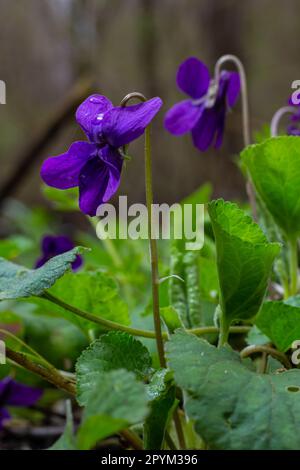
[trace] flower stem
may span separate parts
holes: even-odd
[[[220,313],[219,317],[220,327],[219,334],[218,347],[222,347],[223,346],[228,342],[228,338],[230,330],[229,326],[221,309],[220,308]]]
[[[296,237],[289,240],[289,249],[290,259],[289,263],[290,271],[290,287],[289,292],[290,296],[296,295],[298,288],[298,250],[297,239]]]
[[[253,354],[258,353],[265,353],[279,360],[287,369],[291,369],[291,365],[286,355],[283,353],[271,347],[262,345],[252,345],[245,347],[240,353],[240,358],[245,358]]]
[[[221,68],[225,62],[232,62],[237,69],[240,77],[241,86],[242,108],[243,130],[244,147],[250,146],[251,140],[250,124],[249,113],[248,92],[247,87],[247,82],[245,70],[243,65],[239,58],[234,55],[228,54],[220,57],[216,63],[215,68],[215,80],[217,84],[220,78]],[[249,200],[251,207],[254,220],[257,220],[257,209],[256,204],[255,191],[252,183],[248,174],[248,180],[246,184],[246,189]]]
[[[278,136],[279,128],[279,124],[282,117],[286,114],[293,114],[297,112],[298,111],[298,107],[288,106],[284,106],[286,107],[282,107],[276,111],[272,118],[270,128],[271,136],[274,137]]]
[[[163,335],[161,325],[159,302],[159,284],[158,261],[158,255],[156,239],[153,238],[152,229],[152,216],[153,194],[152,169],[151,144],[151,124],[145,130],[145,179],[146,201],[148,216],[148,233],[150,253],[151,267],[152,291],[153,314],[156,342],[161,367],[166,367],[166,363],[164,355],[164,350]],[[134,92],[125,96],[120,105],[125,107],[129,100],[134,98],[144,102],[148,100],[146,98],[142,93]]]
[[[164,354],[164,348],[161,325],[159,302],[159,284],[158,261],[158,255],[156,239],[153,238],[152,227],[152,215],[153,195],[152,172],[151,143],[151,126],[149,125],[145,131],[145,177],[146,201],[148,212],[148,233],[150,250],[151,266],[152,288],[153,314],[157,348],[161,367],[166,367],[166,364]]]

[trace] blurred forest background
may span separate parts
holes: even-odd
[[[230,199],[245,197],[244,183],[233,157],[242,149],[240,101],[229,118],[223,148],[218,151],[213,149],[202,155],[193,147],[190,136],[175,138],[163,129],[163,116],[172,104],[184,98],[176,87],[175,78],[178,65],[191,54],[207,63],[211,70],[220,55],[230,53],[238,55],[244,63],[248,78],[252,130],[259,130],[265,122],[269,122],[276,109],[286,103],[292,81],[300,78],[300,31],[299,27],[300,9],[299,0],[170,0],[0,0],[0,78],[7,84],[7,105],[0,105],[0,195],[17,197],[29,204],[46,204],[40,191],[39,167],[45,157],[64,152],[72,141],[83,137],[69,106],[70,95],[79,94],[86,89],[106,95],[117,105],[127,92],[140,91],[149,97],[158,95],[164,100],[164,107],[153,126],[153,145],[155,196],[157,202],[172,202],[180,200],[204,182],[212,181],[215,195]],[[142,139],[132,145],[130,152],[134,157],[124,173],[119,194],[128,194],[130,201],[142,202],[144,198]],[[61,115],[63,125],[51,128],[47,146],[39,149],[35,140],[53,121],[56,115]],[[13,183],[7,184],[29,149],[34,154],[21,168]]]

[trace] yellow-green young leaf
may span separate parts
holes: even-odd
[[[259,309],[264,297],[273,262],[280,250],[280,245],[276,243],[269,243],[259,226],[235,204],[220,199],[209,203],[208,209],[212,224],[216,243],[218,273],[220,290],[220,303],[225,322],[229,326],[232,321],[249,319],[255,316]]]
[[[83,252],[85,248],[77,247],[72,250],[52,258],[41,267],[37,269],[32,270],[8,261],[4,258],[0,258],[0,300],[5,300],[23,298],[33,296],[38,296],[42,295],[44,291],[50,288],[58,279],[64,275],[66,271],[70,269],[72,262],[76,259],[76,255]]]
[[[266,335],[268,336],[278,349],[284,352],[291,348],[293,341],[300,339],[300,310],[299,306],[295,306],[290,303],[290,300],[286,301],[273,301],[264,303],[255,321],[256,326]]]
[[[233,351],[228,347],[216,348],[205,341],[193,335],[181,331],[173,335],[166,345],[168,362],[174,374],[176,384],[185,391],[185,409],[190,419],[194,420],[196,430],[208,445],[209,449],[226,450],[300,450],[300,443],[299,423],[300,419],[300,370],[294,369],[278,374],[258,374],[245,365],[240,359],[239,354]]]
[[[260,144],[247,147],[241,154],[242,161],[246,166],[257,191],[269,211],[280,228],[284,231],[288,238],[293,238],[300,235],[300,139],[295,136],[283,136],[281,137],[271,138]]]

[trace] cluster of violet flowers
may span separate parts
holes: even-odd
[[[41,170],[41,177],[47,185],[63,190],[79,186],[79,206],[82,212],[90,216],[95,216],[100,205],[109,201],[119,188],[124,158],[124,147],[142,135],[162,106],[162,101],[158,96],[145,102],[125,107],[120,106],[114,107],[110,100],[102,95],[94,94],[86,99],[79,107],[76,113],[76,120],[83,130],[88,140],[75,142],[70,147],[67,152],[55,157],[48,158],[43,164]],[[217,85],[211,78],[207,66],[196,58],[190,57],[180,65],[177,75],[177,84],[180,90],[187,94],[189,98],[173,106],[167,113],[165,117],[165,126],[168,131],[177,136],[191,131],[194,145],[201,151],[205,151],[214,143],[216,148],[221,147],[224,131],[226,114],[235,104],[240,92],[240,81],[238,72],[222,71]]]

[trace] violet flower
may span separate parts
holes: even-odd
[[[157,97],[142,103],[126,107],[114,107],[110,101],[104,96],[95,94],[86,99],[79,107],[76,113],[76,119],[90,141],[74,142],[66,153],[56,157],[50,157],[43,164],[41,170],[41,176],[45,183],[62,190],[79,186],[79,206],[81,211],[91,216],[95,215],[99,205],[108,201],[119,188],[123,159],[121,148],[141,136],[162,105],[161,99]]]
[[[68,237],[64,236],[59,236],[47,235],[43,237],[41,244],[42,255],[37,261],[34,268],[38,268],[42,266],[49,260],[53,257],[71,250],[74,248],[74,244]],[[72,264],[73,271],[77,270],[82,264],[83,260],[81,256],[77,255],[75,260]]]
[[[11,417],[10,413],[7,409],[8,406],[14,406],[18,407],[27,406],[31,406],[35,404],[40,398],[43,392],[41,389],[35,388],[30,387],[14,381],[11,377],[7,377],[0,381],[0,429],[2,428],[5,421]]]
[[[300,105],[298,104],[294,104],[292,100],[292,97],[289,98],[289,106],[291,106],[295,108],[295,112],[289,116],[289,123],[287,127],[287,134],[290,135],[296,136],[300,136],[300,125],[299,127],[300,121]]]
[[[191,97],[176,104],[167,112],[165,119],[165,126],[168,131],[174,135],[179,136],[191,131],[194,145],[201,151],[207,150],[211,144],[215,143],[215,148],[219,148],[222,143],[226,115],[229,109],[233,107],[237,100],[240,90],[240,78],[237,72],[221,71],[217,91],[214,90],[214,82],[210,79],[210,75],[208,69],[204,63],[194,57],[190,57],[180,65],[177,74],[177,87],[182,91]],[[216,92],[216,97],[212,96],[212,92]]]

